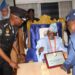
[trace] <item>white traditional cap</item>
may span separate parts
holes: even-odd
[[[50,23],[49,31],[56,33],[58,32],[57,25],[56,23],[52,23],[51,25]]]

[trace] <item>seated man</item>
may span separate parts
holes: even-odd
[[[56,23],[52,23],[49,28],[47,32],[47,36],[46,36],[38,41],[37,44],[36,49],[37,47],[37,53],[38,61],[43,61],[44,59],[44,54],[46,53],[58,51],[63,51],[67,56],[66,52],[67,54],[67,50],[64,46],[61,38],[57,36],[56,37],[57,31],[57,24]]]

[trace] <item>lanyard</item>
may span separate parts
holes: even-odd
[[[54,49],[53,49],[50,39],[48,37],[49,41],[50,47],[53,53],[54,52],[56,51],[56,37],[54,37]]]

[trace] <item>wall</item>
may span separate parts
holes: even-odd
[[[25,10],[28,10],[29,8],[33,8],[35,10],[35,15],[36,15],[36,17],[38,17],[41,16],[41,4],[40,4],[42,2],[43,3],[43,2],[55,2],[58,1],[59,4],[59,17],[65,17],[69,11],[72,9],[72,7],[75,8],[75,4],[74,4],[75,3],[75,0],[72,0],[72,3],[70,2],[71,0],[16,0],[17,4],[18,7],[24,8]],[[13,5],[13,0],[6,0],[9,5]],[[0,0],[0,4],[2,0]],[[38,3],[36,3],[38,1]],[[26,2],[26,4],[24,4]],[[20,3],[19,5],[18,3]],[[23,3],[22,5],[21,3]],[[30,2],[30,3],[29,2]],[[34,3],[33,3],[34,2]],[[29,3],[29,4],[28,3]]]
[[[35,3],[30,3],[32,4],[17,4],[17,6],[26,10],[31,9],[29,8],[33,8],[35,11],[35,17],[39,17],[41,14],[41,5],[37,3],[33,4]]]
[[[65,17],[72,8],[72,4],[71,1],[66,1],[62,2],[58,2],[59,6],[59,17],[61,17],[65,18]],[[35,12],[36,17],[40,17],[41,15],[41,4],[39,3],[32,3],[28,4],[17,4],[18,7],[23,8],[27,10],[30,8],[32,8],[36,11]]]
[[[13,0],[6,0],[7,3],[12,6],[14,5],[13,2]],[[0,0],[0,4],[2,1],[4,0]]]
[[[62,2],[59,2],[59,17],[64,17],[65,19],[65,17],[68,13],[69,12],[71,11],[72,7],[72,2],[70,1],[64,2],[66,1]]]
[[[18,4],[22,4],[33,3],[43,3],[50,2],[54,2],[67,1],[73,1],[71,0],[16,0],[17,5]]]
[[[75,0],[72,0],[72,8],[75,9]]]

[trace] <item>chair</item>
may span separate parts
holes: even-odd
[[[37,42],[40,38],[40,36],[39,32],[40,28],[47,28],[51,25],[47,24],[39,24],[35,25],[37,24],[32,24],[30,30],[30,36],[31,44],[31,48],[36,49]],[[59,37],[62,37],[62,24],[59,22],[57,22],[58,33]]]

